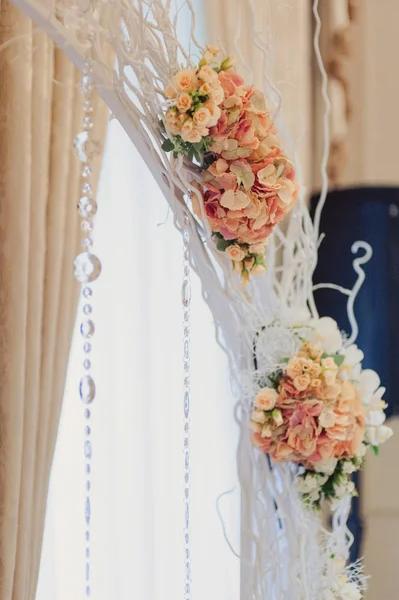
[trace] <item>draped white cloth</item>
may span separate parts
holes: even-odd
[[[99,210],[96,221],[95,252],[101,257],[103,268],[101,277],[93,286],[93,318],[96,324],[93,358],[98,395],[93,406],[92,515],[92,566],[93,596],[98,600],[118,599],[167,600],[183,596],[183,396],[181,283],[182,279],[182,240],[167,212],[166,203],[128,138],[116,121],[111,120],[99,193]],[[235,490],[221,498],[219,504],[228,537],[239,552],[239,493],[237,485],[235,456],[238,432],[233,415],[234,401],[229,387],[227,360],[215,340],[211,314],[201,297],[199,281],[193,275],[192,324],[192,554],[193,600],[211,597],[220,600],[236,600],[239,596],[239,561],[226,544],[216,506],[217,496],[229,490]],[[70,362],[56,454],[53,469],[37,600],[68,600],[84,596],[84,457],[83,453],[84,407],[78,398],[77,386],[82,369],[82,341],[77,324]]]

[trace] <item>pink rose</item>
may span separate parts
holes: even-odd
[[[287,434],[288,445],[298,454],[304,457],[308,457],[315,452],[317,444],[318,430],[317,424],[314,418],[310,416],[304,416],[302,422],[295,427],[288,429]]]
[[[221,71],[218,75],[219,81],[224,91],[226,97],[230,96],[235,94],[237,87],[244,85],[244,80],[234,71]]]
[[[270,449],[272,441],[270,437],[262,437],[261,434],[255,432],[252,437],[254,445],[258,447],[261,450],[267,453]]]

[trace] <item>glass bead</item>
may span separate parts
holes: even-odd
[[[189,231],[186,229],[184,229],[183,232],[183,240],[185,244],[188,244],[190,239]]]
[[[90,441],[86,441],[84,445],[84,454],[86,459],[90,460],[92,456],[92,446]]]
[[[91,413],[89,409],[86,409],[85,412],[85,417],[86,419],[90,419],[91,415]]]
[[[88,342],[85,342],[83,346],[83,351],[86,353],[90,353],[92,349],[92,345]],[[81,330],[82,332],[82,327]],[[86,337],[85,335],[84,337]]]
[[[87,131],[93,128],[93,122],[91,117],[89,116],[85,116],[82,121],[82,123],[83,129]]]
[[[92,320],[86,320],[81,324],[80,329],[80,331],[82,336],[87,339],[92,337],[95,331],[95,326]],[[90,352],[91,350],[91,344],[89,349],[87,345],[85,352]]]
[[[83,222],[82,220],[81,227],[82,231],[87,232],[91,232],[93,229],[93,224],[92,222],[88,220],[84,220]]]
[[[93,92],[94,86],[92,79],[87,75],[89,74],[85,74],[82,78],[80,84],[80,89],[82,93],[82,94],[86,96],[91,94]]]
[[[90,63],[87,60],[83,65],[82,70],[82,74],[84,75],[88,75],[92,72],[92,68]]]
[[[86,165],[82,167],[81,172],[82,177],[87,178],[92,174],[92,169],[90,165]]]
[[[83,109],[86,114],[91,114],[93,111],[93,106],[90,100],[86,99],[83,103]]]
[[[188,307],[190,303],[191,297],[191,290],[190,285],[188,281],[183,282],[182,291],[182,300],[184,307]]]
[[[88,315],[92,313],[92,309],[91,305],[87,304],[86,303],[83,307],[83,311],[85,315]]]
[[[91,589],[88,585],[86,588],[86,596],[88,596],[88,598],[91,594]]]
[[[86,524],[88,525],[90,524],[91,512],[91,508],[90,501],[89,497],[86,498],[85,509],[85,516]],[[86,540],[87,538],[87,533],[86,535]]]
[[[90,579],[90,567],[89,563],[86,563],[86,580],[89,581]]]
[[[85,435],[88,436],[91,434],[91,428],[88,426],[86,426],[85,429]]]
[[[89,492],[91,487],[90,481],[87,481],[86,484],[86,488],[87,492]]]
[[[101,154],[101,146],[99,142],[95,140],[93,140],[87,131],[83,131],[78,133],[74,141],[74,151],[77,158],[80,162],[87,163],[91,161],[95,157]]]
[[[90,556],[90,548],[86,548],[86,553],[85,551],[86,557],[87,558],[91,557]]]
[[[92,185],[88,182],[84,182],[81,187],[81,190],[83,194],[86,194],[91,195],[93,190],[92,189]]]
[[[88,531],[86,531],[86,536],[85,534],[86,541],[90,541],[90,532]]]
[[[89,359],[85,359],[83,363],[83,365],[84,369],[89,370],[91,367],[91,361]]]
[[[91,471],[91,467],[90,464],[87,464],[86,467],[86,474],[89,475],[90,475]]]
[[[184,394],[184,411],[188,413],[190,409],[190,395],[188,391],[187,390]]]
[[[91,404],[95,397],[96,392],[96,388],[95,383],[93,379],[90,375],[85,375],[80,381],[79,387],[80,397],[82,401],[86,404]]]
[[[74,262],[75,270],[75,276],[77,280],[81,283],[86,283],[91,282],[97,279],[101,272],[101,263],[97,256],[89,252],[83,252],[77,256]]]
[[[93,245],[93,239],[90,237],[88,237],[82,240],[82,244],[83,248],[87,249],[91,250],[90,249]]]
[[[78,210],[81,217],[86,218],[95,215],[97,211],[97,205],[96,201],[87,196],[83,196],[80,200],[78,206]]]
[[[92,289],[90,287],[86,286],[83,290],[82,293],[85,298],[90,298],[92,295]]]

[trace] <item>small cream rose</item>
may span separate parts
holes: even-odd
[[[255,433],[261,433],[262,429],[262,425],[259,423],[252,420],[251,420],[249,424],[249,429]]]
[[[252,254],[257,254],[264,255],[266,250],[265,246],[263,243],[260,243],[252,245],[249,248],[249,252]]]
[[[323,359],[322,358],[321,364],[322,362],[322,366],[326,369],[333,370],[338,370],[338,366],[337,365],[332,357],[328,357]]]
[[[201,107],[194,112],[193,117],[194,123],[199,127],[206,127],[208,124],[211,118],[211,114],[209,110],[205,107]]]
[[[319,378],[315,378],[311,380],[311,387],[313,388],[317,388],[321,386],[321,380]]]
[[[266,425],[262,428],[261,437],[265,438],[266,437],[271,437],[272,435],[272,428],[270,425]]]
[[[263,410],[255,410],[252,414],[252,421],[256,422],[257,423],[264,424],[266,421],[266,416]]]
[[[261,388],[255,398],[255,404],[257,408],[267,411],[273,410],[275,406],[278,396],[277,391],[271,388],[265,387],[266,388]]]
[[[200,87],[198,91],[199,91],[200,95],[205,96],[210,96],[212,92],[212,87],[209,82],[204,82]]]
[[[308,374],[304,374],[298,376],[294,378],[293,382],[295,387],[298,391],[303,391],[307,389],[310,386],[311,380]]]
[[[214,82],[218,81],[218,76],[214,69],[208,65],[204,65],[200,70],[198,74],[198,78],[202,81],[212,83],[216,83]]]
[[[224,100],[224,91],[222,87],[221,86],[217,86],[213,88],[211,93],[211,97],[213,101],[216,105],[220,105]]]
[[[190,92],[195,90],[197,86],[198,82],[195,71],[192,69],[184,69],[175,75],[172,80],[173,85],[179,90],[183,92]]]
[[[235,244],[234,244],[227,247],[225,252],[233,261],[240,262],[244,259],[245,255],[245,251],[239,246]]]
[[[192,99],[191,97],[188,93],[184,92],[179,95],[179,96],[176,101],[176,106],[180,112],[184,113],[185,112],[186,112],[191,108],[192,104]]]
[[[264,265],[258,264],[259,265],[254,265],[251,270],[251,274],[255,275],[259,275],[265,272],[266,271],[266,267]]]
[[[337,375],[336,371],[328,370],[327,369],[324,373],[324,379],[327,385],[330,386],[334,384],[336,380],[336,375]]]
[[[203,137],[202,132],[202,131],[195,127],[192,130],[185,135],[185,141],[187,141],[191,143],[199,143]]]

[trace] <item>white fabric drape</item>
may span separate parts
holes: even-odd
[[[110,125],[99,194],[99,211],[96,224],[95,251],[102,259],[103,273],[94,287],[93,302],[96,329],[93,358],[98,391],[93,410],[93,518],[92,580],[96,600],[126,600],[132,598],[167,600],[183,596],[183,482],[182,311],[181,306],[182,242],[158,188],[118,123],[113,120]],[[229,538],[236,549],[239,542],[239,497],[235,469],[237,430],[233,414],[234,403],[228,381],[227,360],[215,341],[211,315],[200,295],[199,281],[193,276],[192,325],[192,568],[194,600],[206,597],[235,600],[239,593],[239,562],[225,542],[216,508],[217,497],[225,491],[236,489],[219,500]],[[77,384],[81,370],[81,338],[77,328],[71,354],[63,412],[53,469],[40,578],[37,600],[68,600],[84,596],[84,507],[83,406],[78,399]]]

